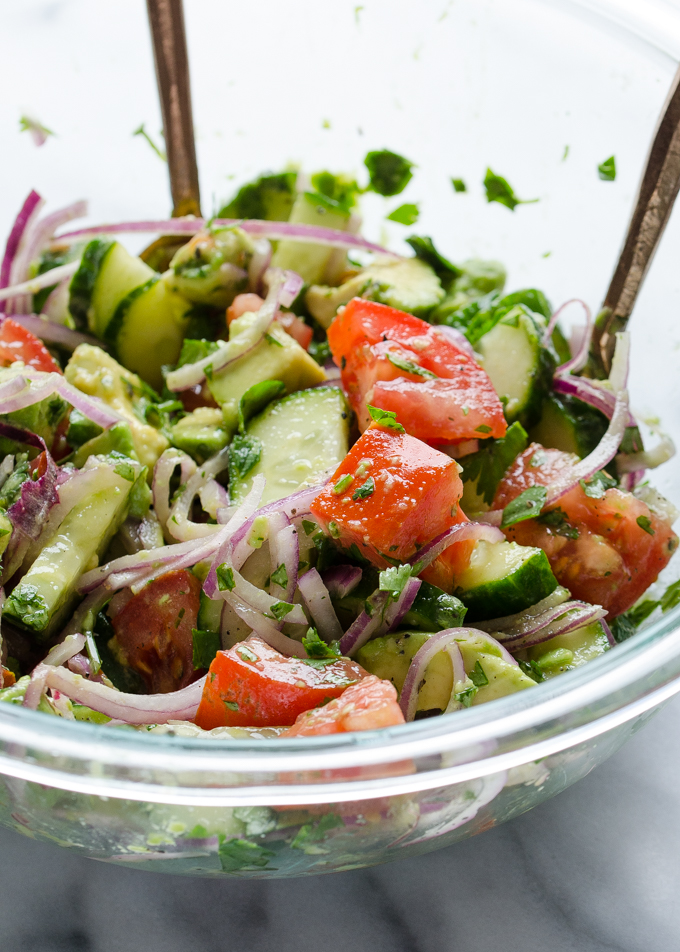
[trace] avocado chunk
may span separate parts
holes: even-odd
[[[527,659],[538,667],[544,679],[549,679],[568,670],[581,666],[608,651],[611,647],[601,622],[597,621],[591,624],[551,639],[527,650]]]
[[[346,304],[355,296],[379,302],[420,317],[425,317],[444,299],[444,291],[434,269],[416,257],[405,259],[382,258],[337,288],[314,285],[307,291],[305,302],[312,316],[325,328],[329,327],[340,306]]]
[[[66,379],[84,393],[97,397],[124,417],[130,428],[136,454],[140,462],[152,472],[156,461],[169,444],[167,438],[156,428],[140,421],[135,412],[135,404],[145,392],[146,387],[137,375],[127,370],[100,348],[89,344],[81,344],[75,350],[65,369]]]
[[[130,426],[127,422],[121,421],[88,441],[77,449],[72,460],[74,466],[82,468],[90,456],[107,455],[114,452],[137,461],[138,459]]]
[[[215,373],[207,383],[216,402],[222,407],[226,419],[237,419],[239,400],[255,384],[268,380],[281,380],[287,393],[318,385],[326,380],[325,372],[316,362],[278,323],[274,322],[262,341],[251,350],[222,370]],[[229,336],[236,337],[256,316],[249,313],[232,322]]]
[[[320,388],[300,391],[269,404],[267,408],[248,423],[244,436],[235,438],[230,447],[230,495],[232,502],[240,502],[249,492],[255,475],[263,474],[267,480],[262,500],[263,505],[291,494],[304,485],[312,485],[337,467],[348,451],[349,413],[344,396],[339,388]]]
[[[221,410],[213,407],[201,407],[188,414],[172,427],[170,431],[172,444],[190,455],[200,464],[217,453],[226,446],[236,429],[236,422],[233,418],[227,422]]]
[[[168,285],[194,303],[226,308],[238,293],[246,290],[248,283],[248,266],[254,252],[253,241],[244,231],[236,226],[210,228],[197,234],[177,251],[170,263],[170,269],[166,276]]]

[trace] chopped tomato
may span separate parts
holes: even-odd
[[[249,312],[257,312],[264,302],[263,298],[254,293],[245,293],[237,295],[231,305],[227,308],[226,313],[227,327],[234,320]]]
[[[36,370],[40,371],[61,373],[61,370],[40,339],[11,318],[5,318],[0,325],[0,361],[7,365],[19,360]]]
[[[278,312],[277,321],[284,329],[303,349],[308,350],[313,337],[313,329],[296,315],[291,312]]]
[[[206,730],[221,726],[250,726],[255,727],[292,725],[301,713],[340,696],[348,687],[368,675],[356,662],[343,658],[325,663],[284,656],[254,635],[225,651],[220,651],[211,664],[195,720],[196,724]]]
[[[314,736],[377,729],[404,723],[404,716],[397,702],[397,691],[392,683],[371,675],[346,690],[340,698],[314,710],[309,710],[299,715],[294,725],[282,733],[281,737]]]
[[[476,543],[475,539],[471,539],[458,542],[455,542],[446,549],[420,574],[421,578],[449,593],[453,591],[456,586],[456,578],[467,568]],[[467,516],[459,509],[459,517],[456,521],[456,524],[469,522]]]
[[[469,355],[460,350],[436,328],[417,318],[380,304],[355,297],[333,321],[327,334],[334,360],[341,369],[343,385],[363,431],[370,423],[366,403],[394,412],[408,433],[430,443],[448,444],[464,440],[503,436],[507,428],[501,403],[486,373]]]
[[[218,405],[214,399],[207,383],[202,384],[198,384],[191,388],[179,392],[177,396],[182,403],[186,412],[189,413],[201,407],[217,407]]]
[[[360,554],[381,568],[407,558],[461,519],[458,502],[463,490],[456,463],[451,458],[409,435],[382,428],[374,423],[360,438],[338,468],[331,480],[312,502],[311,510],[329,534],[345,547],[357,546]]]
[[[187,570],[178,570],[167,573],[152,581],[130,599],[122,610],[112,619],[117,645],[128,664],[141,675],[151,693],[167,693],[184,687],[190,683],[194,674],[192,629],[196,629],[201,587],[197,578]]]
[[[48,462],[47,453],[43,451],[29,463],[29,468],[32,480],[38,480],[47,472]]]
[[[538,546],[546,552],[556,578],[577,598],[603,606],[614,617],[630,608],[656,579],[678,546],[678,538],[667,521],[632,494],[616,488],[608,489],[600,499],[588,496],[581,485],[577,485],[550,507],[539,520],[526,520],[504,530],[507,538],[520,544]],[[502,508],[527,488],[534,485],[548,485],[576,459],[573,455],[553,449],[545,449],[534,442],[521,454],[506,474],[497,491],[493,508]]]
[[[16,677],[14,673],[6,667],[2,666],[2,687],[6,688],[11,686],[16,683]]]

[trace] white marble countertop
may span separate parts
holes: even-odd
[[[151,874],[91,861],[6,831],[0,831],[0,947],[6,952],[313,952],[529,952],[678,952],[680,929],[680,825],[677,818],[680,775],[680,698],[660,713],[613,758],[565,793],[507,824],[466,842],[419,858],[372,869],[289,881],[219,881]]]

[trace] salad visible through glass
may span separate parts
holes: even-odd
[[[307,736],[379,728],[463,709],[523,690],[587,663],[629,637],[649,614],[680,602],[677,583],[658,600],[644,596],[677,548],[674,507],[649,485],[645,474],[674,452],[667,437],[646,450],[627,397],[629,335],[620,333],[610,376],[601,380],[589,359],[592,315],[581,301],[585,322],[567,338],[544,293],[532,288],[505,293],[505,270],[495,261],[450,262],[428,236],[409,237],[412,256],[397,255],[360,237],[359,186],[345,175],[288,171],[249,182],[211,221],[189,218],[68,229],[68,222],[88,212],[83,202],[41,217],[42,198],[32,191],[12,226],[0,271],[0,549],[2,553],[2,700],[68,719],[201,736]],[[410,164],[392,152],[368,154],[369,188],[383,195],[397,195],[411,176]],[[136,257],[116,236],[134,233],[163,236]]]

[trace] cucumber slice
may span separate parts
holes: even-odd
[[[354,277],[337,288],[314,285],[306,293],[305,302],[312,316],[325,328],[329,327],[339,307],[357,296],[376,301],[421,317],[427,316],[443,299],[444,292],[439,279],[432,268],[417,258],[383,261],[370,266]]]
[[[133,289],[118,305],[106,328],[104,339],[114,347],[118,358],[125,367],[134,372],[159,392],[162,388],[163,380],[161,367],[177,363],[185,331],[189,320],[190,304],[176,292],[162,279],[154,275],[144,284]]]
[[[125,518],[133,482],[116,472],[117,467],[92,457],[92,465],[99,468],[98,487],[70,511],[6,601],[4,612],[15,624],[36,634],[40,640],[45,640],[57,630],[72,607],[75,597],[75,586],[81,574],[94,566]]]
[[[480,363],[489,376],[496,391],[505,404],[504,411],[508,423],[518,420],[527,428],[537,422],[540,417],[543,400],[549,389],[555,364],[554,359],[550,352],[541,346],[542,330],[532,315],[522,305],[516,305],[486,334],[481,338],[476,346],[481,356]]]
[[[316,284],[324,280],[326,270],[333,257],[334,248],[286,239],[280,241],[272,259],[272,267],[294,270],[301,276],[306,284]],[[313,193],[302,193],[297,196],[289,217],[290,223],[302,223],[346,231],[350,216],[348,212],[331,210],[328,205],[316,199]]]
[[[514,542],[503,542],[491,543],[479,540],[473,550],[468,567],[458,577],[454,594],[468,607],[468,621],[490,619],[520,612],[546,597],[558,586],[546,555],[542,549],[519,545]]]
[[[434,632],[462,625],[467,609],[458,598],[427,582],[421,580],[421,586],[411,607],[400,623],[403,628],[427,632]],[[364,609],[366,599],[375,592],[379,583],[378,572],[371,567],[365,566],[360,584],[349,595],[333,600],[334,609],[341,613],[341,620],[347,620],[347,627]]]
[[[581,666],[608,651],[611,647],[601,622],[598,621],[563,635],[561,635],[528,649],[527,658],[537,664],[545,680],[569,670]]]
[[[201,590],[199,610],[197,618],[197,629],[219,633],[222,611],[225,603],[222,599],[215,600],[211,599]]]
[[[272,403],[247,425],[246,440],[259,448],[259,459],[251,469],[241,475],[232,468],[229,490],[232,502],[240,502],[250,490],[254,476],[263,473],[267,479],[262,505],[291,494],[303,484],[311,485],[328,471],[336,468],[348,452],[349,413],[344,396],[339,388],[319,388],[300,391]]]
[[[132,255],[118,242],[100,239],[95,239],[85,248],[79,269],[74,275],[70,286],[69,309],[78,327],[87,328],[98,336],[103,337],[109,322],[121,300],[135,288],[147,282],[156,273],[137,257]]]
[[[255,384],[268,380],[282,380],[288,393],[317,385],[326,379],[324,371],[308,353],[289,335],[278,324],[274,323],[263,340],[251,351],[232,363],[222,372],[217,372],[208,384],[215,401],[220,405],[227,420],[238,418],[238,407],[241,397]]]
[[[576,454],[581,458],[587,456],[600,442],[607,428],[607,421],[603,414],[576,399],[550,394],[544,402],[540,420],[530,433],[530,439],[544,446]]]

